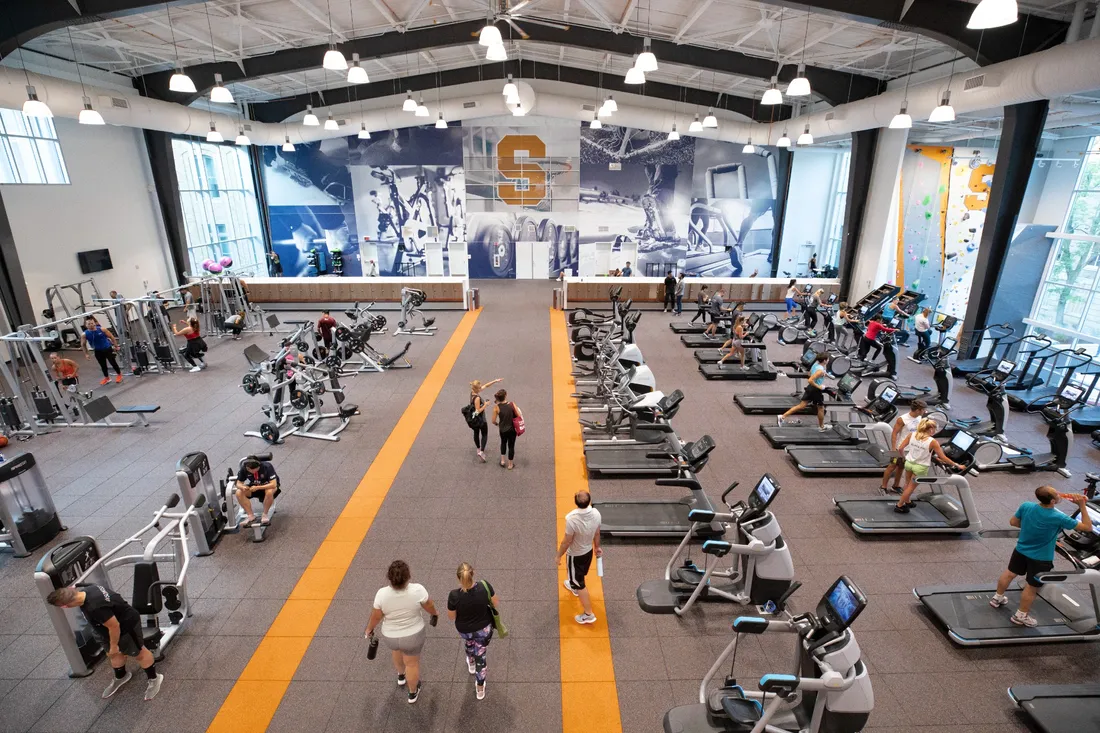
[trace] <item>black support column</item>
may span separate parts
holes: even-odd
[[[773,214],[774,225],[771,258],[772,263],[769,277],[776,277],[781,263],[780,258],[781,245],[793,166],[793,156],[789,149],[775,148],[778,175],[777,186],[777,197]]]
[[[0,301],[9,320],[9,326],[14,329],[23,324],[35,324],[39,322],[34,311],[26,284],[26,279],[22,270],[13,234],[2,198],[0,198]]]
[[[853,294],[849,291],[859,241],[867,206],[879,135],[879,129],[870,129],[852,133],[848,185],[845,206],[843,232],[838,266],[840,285],[840,292],[845,299]]]
[[[1048,112],[1048,100],[1005,106],[1004,121],[986,213],[985,220],[964,322],[964,335],[959,344],[959,354],[967,354],[972,346],[965,335],[987,327],[989,314],[1026,190]]]
[[[182,284],[186,281],[184,274],[189,267],[186,233],[171,143],[172,136],[167,133],[145,129],[144,134],[153,176],[177,281]]]

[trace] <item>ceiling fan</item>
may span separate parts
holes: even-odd
[[[510,0],[489,0],[488,6],[494,13],[489,22],[503,21],[514,29],[525,41],[531,37],[514,21],[521,20],[526,23],[541,25],[565,31],[569,30],[570,26],[520,15],[526,7],[540,0],[521,0],[513,6]],[[471,35],[478,36],[477,32]]]

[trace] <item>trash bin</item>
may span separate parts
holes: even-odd
[[[468,292],[468,301],[470,310],[475,310],[481,307],[480,300],[479,288],[471,288]]]
[[[553,289],[552,308],[555,310],[561,310],[563,306],[562,305],[562,289],[560,288]]]
[[[64,529],[55,508],[50,491],[32,454],[24,453],[0,465],[0,549],[11,549],[17,557],[25,557],[33,550],[49,542]]]

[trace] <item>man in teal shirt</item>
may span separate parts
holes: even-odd
[[[1034,491],[1038,502],[1026,502],[1020,505],[1010,522],[1011,526],[1020,528],[1017,544],[1009,561],[1008,568],[998,579],[996,592],[989,604],[995,608],[1003,607],[1007,602],[1006,592],[1011,583],[1020,575],[1026,576],[1026,584],[1022,592],[1019,608],[1010,620],[1017,625],[1032,627],[1037,626],[1037,620],[1028,613],[1042,583],[1036,576],[1052,569],[1056,542],[1062,530],[1091,531],[1092,526],[1087,507],[1087,498],[1079,494],[1060,494],[1051,486],[1041,486]],[[1061,498],[1078,504],[1081,513],[1076,520],[1054,508]]]

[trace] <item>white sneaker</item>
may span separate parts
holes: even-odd
[[[1021,626],[1029,627],[1029,628],[1037,626],[1038,622],[1035,618],[1027,614],[1023,614],[1018,610],[1010,619],[1012,623]]]
[[[158,673],[155,678],[148,681],[144,698],[147,702],[153,700],[160,691],[164,676],[162,673]]]
[[[572,588],[570,584],[568,579],[563,580],[563,586],[571,593],[575,596],[577,596],[578,592]]]
[[[825,424],[819,427],[819,432],[826,432],[832,429],[832,426],[829,424]]]
[[[1007,597],[1003,595],[998,595],[995,593],[989,602],[990,606],[994,608],[998,608],[1002,607],[1007,604]]]
[[[128,671],[123,678],[113,678],[102,694],[102,698],[105,699],[112,697],[118,690],[132,679],[132,673]]]
[[[781,427],[784,426],[784,420],[783,416],[779,415],[781,416],[777,416],[777,425]]]
[[[475,694],[477,700],[484,700],[486,692],[485,688],[485,684],[479,685],[478,686],[475,681]]]
[[[593,624],[597,621],[597,617],[593,614],[582,613],[582,614],[575,616],[575,621],[580,624]]]
[[[468,657],[466,659],[468,665],[468,669],[470,674],[476,674],[476,667],[475,662],[472,658]]]
[[[201,371],[202,367],[198,366],[194,366],[188,371],[191,373],[196,373]]]

